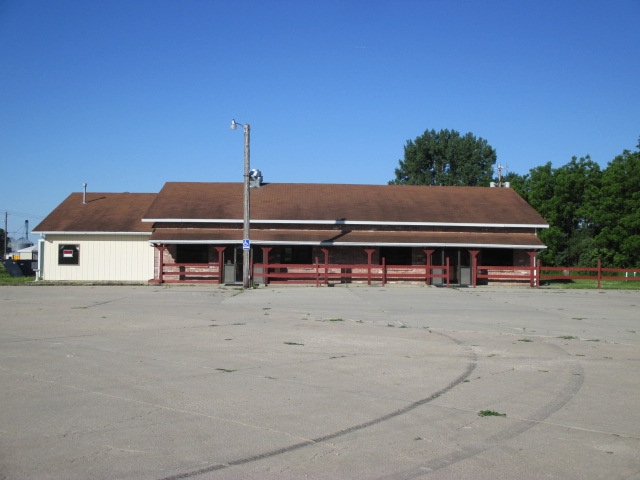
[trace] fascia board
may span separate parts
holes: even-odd
[[[35,230],[31,233],[38,233],[42,235],[105,235],[128,236],[136,236],[143,235],[150,236],[153,232],[124,232],[102,231],[91,232],[83,231],[37,231]]]
[[[276,241],[257,241],[251,240],[251,245],[275,245],[298,246],[302,245],[307,246],[351,246],[374,247],[430,247],[445,248],[449,247],[466,248],[505,248],[535,250],[547,249],[547,246],[533,245],[487,244],[453,243],[387,243],[377,242],[373,243],[355,242],[351,243],[343,242],[316,242],[306,241],[298,242]],[[149,243],[153,245],[160,244],[213,244],[236,245],[242,245],[242,240],[228,240],[220,241],[213,239],[211,240],[150,240]]]
[[[549,228],[549,224],[516,224],[494,223],[466,223],[444,222],[396,222],[374,221],[356,221],[334,220],[270,220],[250,219],[250,224],[272,224],[281,225],[286,224],[309,225],[356,225],[379,226],[437,226],[441,227],[448,226],[463,227],[486,228]],[[160,218],[156,219],[142,219],[143,222],[174,223],[243,223],[244,219],[191,219],[169,218]]]

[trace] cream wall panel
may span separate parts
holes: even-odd
[[[145,282],[153,278],[154,266],[154,248],[148,243],[149,235],[60,235],[48,234],[45,239],[44,246],[43,272],[41,274],[43,280],[58,281],[106,281]],[[70,244],[80,245],[79,265],[58,265],[58,253],[59,245]]]

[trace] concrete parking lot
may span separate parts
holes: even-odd
[[[0,479],[467,479],[639,479],[640,467],[640,291],[556,290],[488,287],[452,289],[416,286],[268,287],[245,291],[223,286],[37,286],[0,288]]]

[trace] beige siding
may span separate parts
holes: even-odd
[[[145,282],[153,278],[154,266],[154,248],[148,243],[149,235],[84,235],[80,234],[70,235],[47,234],[44,243],[44,252],[41,275],[43,280],[54,281],[106,281]],[[59,265],[58,260],[59,245],[71,244],[80,246],[79,265]]]

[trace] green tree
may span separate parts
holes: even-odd
[[[608,164],[602,175],[601,188],[596,192],[591,192],[592,209],[591,214],[593,225],[596,230],[595,247],[605,266],[621,268],[634,268],[640,266],[640,151],[633,152],[626,150]],[[640,149],[640,140],[637,148]]]
[[[550,228],[540,231],[540,239],[549,247],[539,255],[544,264],[558,266],[591,266],[596,260],[592,251],[595,247],[594,240],[596,229],[591,218],[593,214],[593,208],[590,200],[599,189],[602,173],[599,165],[586,156],[579,159],[575,157],[564,166],[554,169],[550,163],[531,169],[529,174],[525,176],[521,184],[516,183],[517,191],[549,222]]]
[[[408,140],[404,148],[404,159],[399,161],[399,167],[395,169],[396,178],[388,184],[425,185],[464,186],[488,186],[493,176],[493,166],[496,161],[496,152],[484,139],[475,137],[471,132],[461,136],[458,131],[445,129],[438,132],[434,130],[428,130],[414,140]]]

